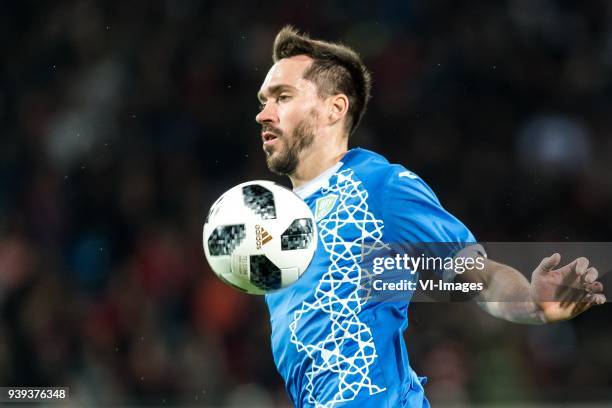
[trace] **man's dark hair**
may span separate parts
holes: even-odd
[[[281,59],[299,55],[305,55],[313,58],[313,64],[303,73],[303,78],[310,80],[316,84],[319,97],[326,97],[339,94],[347,95],[349,102],[346,124],[347,135],[352,134],[357,127],[366,109],[367,102],[370,98],[371,80],[370,75],[358,54],[348,47],[341,44],[311,39],[307,34],[301,34],[291,26],[284,26],[277,35],[273,47],[273,59],[275,63]]]

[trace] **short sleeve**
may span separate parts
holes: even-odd
[[[469,229],[459,220],[443,208],[438,199],[426,183],[417,175],[401,166],[395,165],[386,180],[383,201],[383,216],[386,240],[398,252],[402,251],[407,252],[416,248],[428,250],[430,256],[449,257],[487,257],[484,248],[477,243],[476,239]],[[445,279],[455,278],[444,272]]]

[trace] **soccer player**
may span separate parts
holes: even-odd
[[[370,75],[357,54],[343,45],[313,39],[287,26],[278,33],[273,46],[273,64],[257,94],[262,107],[255,119],[262,127],[261,135],[267,164],[271,171],[289,177],[296,193],[308,203],[317,221],[319,244],[310,266],[298,282],[287,288],[266,296],[270,314],[274,359],[295,407],[428,407],[421,378],[411,369],[403,337],[407,322],[407,302],[368,302],[360,297],[360,283],[364,272],[361,262],[364,248],[384,248],[386,243],[464,243],[461,253],[465,257],[486,257],[484,250],[465,226],[445,210],[429,187],[417,175],[373,152],[358,148],[348,150],[348,140],[359,124],[370,96]],[[570,319],[593,305],[605,302],[597,271],[586,258],[579,258],[559,268],[560,255],[555,253],[541,261],[532,273],[531,282],[511,267],[485,259],[483,269],[472,268],[461,275],[464,280],[485,284],[477,299],[483,309],[494,316],[514,322],[536,324]],[[576,288],[571,299],[558,289],[563,282],[573,282]],[[513,302],[494,301],[500,299],[517,299]]]

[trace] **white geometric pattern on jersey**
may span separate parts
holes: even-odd
[[[353,171],[348,169],[334,175],[330,181],[330,187],[323,189],[323,194],[337,194],[338,204],[335,210],[318,223],[321,244],[330,257],[330,267],[322,276],[315,290],[315,302],[303,302],[289,326],[291,333],[291,342],[297,346],[297,350],[306,352],[312,363],[306,375],[305,389],[308,393],[309,402],[319,408],[330,408],[339,403],[353,400],[362,391],[367,391],[371,395],[385,391],[385,388],[374,384],[370,376],[371,367],[378,356],[370,328],[359,319],[359,313],[366,299],[360,295],[362,272],[359,262],[365,247],[369,252],[386,246],[382,242],[383,220],[377,220],[369,210],[367,202],[368,193],[358,180],[353,180]],[[298,337],[298,323],[303,319],[308,322],[308,313],[322,313],[329,315],[331,330],[324,340],[311,344],[306,344]],[[314,381],[318,375],[324,374],[329,375],[330,371],[338,376],[337,393],[328,401],[317,401],[313,395]],[[357,234],[358,239],[349,241],[343,240],[343,232]]]

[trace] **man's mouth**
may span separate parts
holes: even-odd
[[[271,145],[277,140],[277,136],[270,132],[266,131],[267,132],[262,132],[262,139],[264,146]]]

